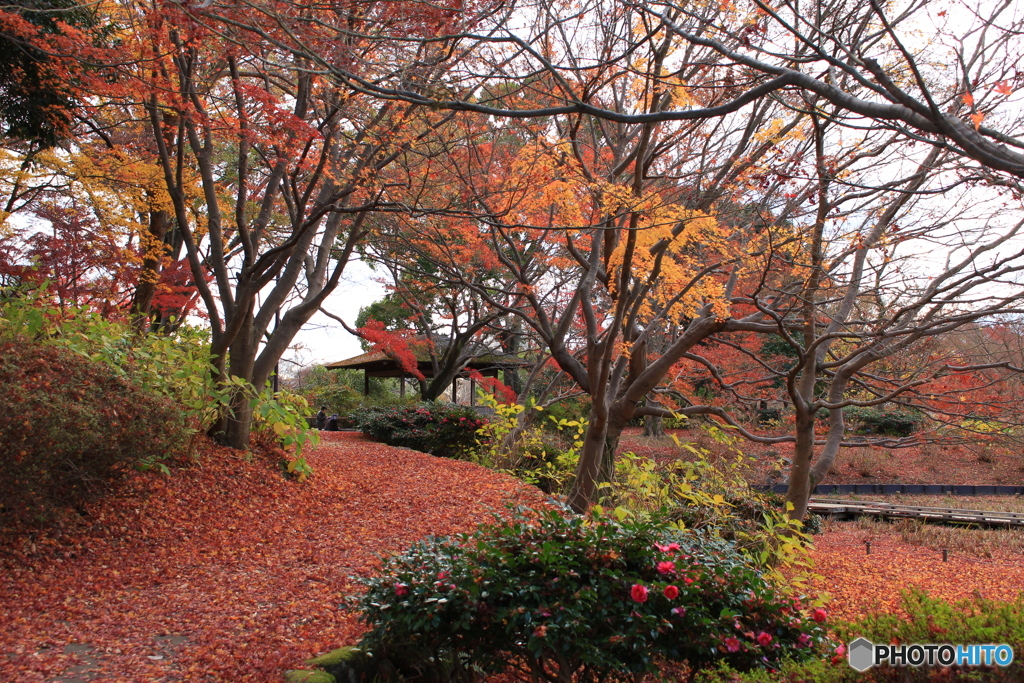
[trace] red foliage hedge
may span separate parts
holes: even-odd
[[[150,395],[119,376],[115,370],[61,348],[21,342],[0,344],[0,466],[0,524],[48,521],[61,507],[76,507],[105,490],[141,461],[157,460],[176,454],[184,443],[185,433],[182,411],[166,399]]]

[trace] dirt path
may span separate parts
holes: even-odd
[[[446,535],[471,529],[509,498],[535,505],[543,496],[512,478],[472,465],[370,443],[353,434],[325,433],[324,443],[309,456],[317,475],[304,485],[286,481],[272,468],[244,462],[237,452],[221,448],[206,455],[200,467],[175,472],[173,476],[137,475],[123,492],[98,507],[88,527],[63,536],[26,539],[16,553],[25,559],[0,554],[0,681],[5,682],[280,681],[282,670],[296,667],[308,656],[354,641],[360,628],[352,616],[337,609],[354,585],[350,577],[371,572],[379,554],[397,551],[426,535]]]

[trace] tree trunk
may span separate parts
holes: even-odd
[[[650,438],[665,438],[666,434],[664,426],[664,418],[659,416],[648,415],[644,417],[644,423],[643,436]],[[648,399],[647,405],[651,407],[661,407],[656,401]]]
[[[574,483],[569,496],[569,505],[578,513],[586,512],[593,503],[601,473],[605,450],[605,438],[607,431],[607,423],[597,415],[593,407],[590,413],[588,425],[584,437],[584,443],[581,450]]]
[[[808,410],[797,408],[796,438],[793,461],[791,466],[786,501],[793,504],[793,509],[788,514],[789,519],[803,520],[806,514],[808,503],[812,488],[811,475],[811,465],[814,454],[814,414]]]
[[[664,427],[664,419],[660,416],[651,416],[649,415],[644,418],[644,426],[643,435],[644,437],[661,439],[666,437],[666,433]]]
[[[569,495],[569,504],[576,512],[584,513],[597,501],[600,484],[614,481],[615,471],[615,458],[622,430],[628,419],[623,420],[621,416],[614,416],[607,422],[599,418],[592,408],[588,424],[572,490]]]
[[[248,448],[252,418],[251,395],[245,386],[233,390],[229,413],[226,417],[223,444],[232,448],[244,450]],[[253,316],[250,308],[230,350],[228,360],[228,376],[241,378],[247,382],[253,382],[256,346],[253,336]],[[262,387],[257,385],[255,388],[258,392]]]
[[[144,257],[141,271],[131,305],[132,327],[141,334],[149,329],[149,318],[153,301],[160,278],[162,259],[169,220],[169,215],[166,210],[149,212],[148,239],[144,251]]]

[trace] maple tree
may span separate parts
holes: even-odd
[[[532,181],[549,192],[537,203],[565,211],[557,220],[532,217],[493,228],[500,210],[485,211],[494,231],[526,225],[562,228],[587,223],[567,205],[577,200],[564,177],[586,152],[617,154],[614,132],[628,129],[635,156],[622,155],[618,171],[634,170],[634,223],[620,226],[650,228],[655,206],[642,204],[647,173],[665,173],[655,159],[692,138],[697,126],[727,128],[734,114],[746,108],[747,138],[736,127],[731,141],[794,131],[817,144],[793,155],[816,159],[794,172],[786,168],[748,173],[747,184],[760,174],[762,200],[773,191],[799,201],[767,213],[765,222],[776,226],[773,243],[764,248],[764,278],[790,278],[801,286],[767,287],[805,303],[777,319],[746,291],[747,316],[723,316],[709,292],[716,289],[731,300],[755,269],[734,269],[732,281],[711,269],[699,278],[677,281],[674,289],[703,294],[704,314],[690,319],[672,346],[645,369],[635,347],[620,355],[615,345],[649,339],[653,332],[633,338],[624,317],[587,317],[591,300],[618,304],[623,314],[645,298],[630,298],[615,277],[633,267],[653,273],[658,254],[636,256],[658,242],[654,230],[603,231],[607,247],[580,282],[573,301],[588,328],[588,359],[582,363],[560,338],[577,318],[575,313],[560,316],[545,340],[555,358],[596,400],[573,502],[580,508],[591,500],[600,465],[595,454],[604,440],[605,473],[621,419],[652,410],[626,407],[616,401],[639,403],[692,347],[714,336],[740,332],[784,334],[806,326],[808,350],[788,375],[789,396],[800,403],[794,437],[801,445],[790,497],[800,515],[809,485],[834,456],[832,441],[842,440],[841,405],[858,399],[844,395],[854,374],[928,336],[1014,308],[1018,289],[974,303],[967,292],[982,288],[986,279],[1016,273],[1013,248],[983,265],[975,260],[1013,240],[1014,226],[932,277],[931,287],[923,285],[884,329],[899,342],[871,345],[868,324],[839,343],[861,349],[848,363],[825,368],[836,392],[827,400],[815,398],[819,364],[842,336],[868,291],[861,279],[869,250],[858,249],[863,236],[854,237],[844,259],[826,258],[827,223],[840,217],[826,196],[832,183],[848,183],[836,161],[843,153],[821,150],[845,136],[854,164],[868,158],[869,140],[843,129],[858,129],[865,118],[875,121],[874,130],[891,133],[873,151],[917,165],[919,174],[885,180],[864,177],[871,197],[883,219],[874,225],[880,240],[906,205],[899,197],[922,191],[919,184],[936,175],[931,166],[973,161],[956,172],[1012,188],[1009,199],[1015,202],[1024,170],[1016,139],[980,124],[988,119],[1016,126],[1006,98],[1016,90],[1012,63],[998,57],[1015,36],[1020,19],[1000,4],[965,29],[939,18],[934,49],[952,49],[959,59],[952,63],[909,52],[899,34],[936,19],[914,4],[890,17],[878,4],[842,1],[820,6],[809,16],[791,3],[742,9],[729,4],[681,7],[667,3],[638,7],[596,3],[544,13],[516,25],[495,23],[492,34],[473,36],[487,46],[475,53],[478,69],[461,71],[464,97],[407,88],[397,81],[372,82],[323,58],[316,63],[352,89],[384,98],[556,127],[546,160]],[[816,202],[818,213],[803,234],[791,230],[788,238],[805,250],[796,256],[785,254],[787,212],[800,201]],[[836,419],[824,444],[815,443],[814,424],[817,408],[827,406]],[[831,316],[825,293],[835,294],[831,278],[853,274],[839,298],[839,315]],[[883,402],[909,390],[916,380],[904,379],[862,401]],[[541,281],[525,273],[532,260],[515,258],[505,263],[529,289]],[[525,315],[541,329],[552,319],[531,302]],[[738,254],[707,249],[704,263],[730,263]],[[510,230],[499,237],[518,257],[528,250]],[[730,419],[721,407],[693,404],[684,410]],[[793,177],[817,178],[796,192],[779,190]],[[661,130],[688,131],[671,142],[650,137],[660,124]],[[588,126],[602,131],[589,146],[576,142]],[[791,122],[764,114],[776,106],[792,110]],[[569,238],[567,249],[587,272],[586,258]],[[723,177],[710,174],[694,185],[703,190]],[[817,445],[826,446],[813,473],[809,464]],[[726,206],[721,192],[702,209]],[[934,155],[912,151],[916,142],[933,148]],[[615,253],[618,234],[624,234],[622,253]],[[603,279],[604,292],[596,294],[593,283]],[[961,289],[947,290],[944,282],[957,282]],[[692,200],[682,205],[691,210],[702,205]],[[687,360],[708,364],[698,353]]]
[[[318,75],[308,61],[276,46],[276,35],[297,35],[340,59],[358,61],[384,71],[405,68],[401,40],[365,41],[358,32],[406,31],[415,36],[457,26],[472,27],[480,11],[460,7],[438,12],[388,3],[370,4],[342,17],[328,8],[315,12],[299,7],[303,31],[284,30],[269,17],[260,27],[262,39],[232,28],[249,13],[231,7],[214,28],[201,22],[193,7],[121,3],[109,10],[119,27],[117,52],[92,50],[87,55],[99,65],[87,88],[98,103],[81,113],[81,137],[97,139],[116,156],[138,159],[156,171],[160,186],[150,186],[151,207],[136,227],[139,243],[147,246],[133,306],[143,315],[150,307],[169,241],[180,248],[211,329],[213,357],[218,373],[262,387],[292,338],[337,285],[356,246],[371,232],[366,218],[374,211],[397,210],[382,171],[400,159],[411,176],[416,172],[409,146],[423,143],[448,116],[411,105],[389,103],[356,95]],[[219,428],[228,444],[245,446],[250,425],[248,399],[240,394]],[[283,2],[275,7],[286,14],[297,9]],[[431,72],[429,79],[442,79],[444,69]],[[65,45],[64,60],[74,60]]]
[[[110,319],[136,316],[140,330],[152,319],[153,328],[170,331],[196,310],[198,298],[186,265],[181,259],[181,236],[167,224],[166,193],[160,193],[156,166],[128,157],[125,145],[116,150],[84,143],[73,152],[54,149],[35,152],[27,165],[25,155],[9,148],[0,185],[7,193],[8,215],[18,216],[5,224],[0,271],[11,282],[38,284],[49,281],[48,290],[59,305],[88,306]]]
[[[985,207],[976,185],[961,192],[976,199],[969,209],[933,211],[920,198],[937,186],[951,192],[941,153],[932,151],[903,179],[872,187],[851,164],[842,175],[827,167],[823,127],[816,124],[815,145],[817,198],[803,253],[774,252],[772,258],[781,262],[774,278],[761,277],[747,286],[738,301],[754,308],[776,325],[775,332],[789,356],[782,365],[756,341],[714,339],[748,362],[729,368],[728,354],[695,353],[705,379],[749,405],[778,387],[795,412],[790,438],[796,442],[787,498],[794,506],[793,514],[802,518],[810,493],[832,468],[841,446],[864,442],[848,438],[845,409],[898,403],[932,412],[955,386],[959,408],[943,411],[957,424],[986,399],[982,391],[1022,370],[1020,365],[1004,358],[981,358],[957,351],[948,335],[958,329],[1021,313],[1024,296],[1019,280],[1024,254],[1014,242],[1022,223],[994,226],[989,222],[1002,211],[1002,200],[996,196],[994,206]],[[929,264],[914,252],[914,245],[924,243],[941,250],[943,261]],[[822,410],[829,414],[824,440],[816,435],[816,423]],[[726,413],[720,416],[756,440],[767,440],[746,431]],[[899,439],[878,439],[894,445]]]
[[[629,28],[641,19],[610,14],[580,32],[604,37],[599,46],[628,46],[629,58],[596,60],[595,65],[523,81],[503,72],[508,82],[469,103],[435,100],[431,104],[513,118],[547,117],[538,124],[483,124],[453,156],[449,174],[460,179],[477,223],[438,239],[420,225],[410,225],[405,249],[446,268],[442,281],[473,289],[529,323],[562,369],[595,400],[572,503],[582,509],[594,498],[594,485],[610,474],[618,433],[636,415],[713,415],[761,443],[797,442],[789,499],[801,518],[809,490],[831,466],[844,439],[843,408],[906,400],[951,374],[965,379],[984,365],[942,352],[912,371],[891,362],[917,344],[965,325],[1018,311],[1020,254],[1012,242],[1020,226],[984,229],[1014,192],[997,197],[981,188],[993,179],[984,172],[966,176],[958,153],[914,150],[904,131],[879,127],[854,135],[841,129],[846,109],[815,93],[781,102],[746,99],[754,109],[749,117],[729,117],[730,108],[695,107],[684,116],[665,113],[676,100],[700,105],[727,98],[736,86],[707,66],[718,50],[683,52],[693,67],[687,78],[662,68],[675,55],[653,18],[643,44],[628,30],[616,35],[616,18]],[[779,396],[763,385],[777,384],[797,413],[788,435],[755,433],[732,414],[732,408]],[[490,258],[515,277],[513,285],[464,277],[465,260],[430,247],[435,240],[490,250]],[[554,23],[562,30],[583,15],[535,22],[537,63],[549,63],[572,50],[551,46]],[[976,244],[932,271],[909,261],[914,240],[942,245],[953,255],[960,245]],[[962,187],[977,194],[970,214],[934,209],[919,198]],[[781,370],[760,348],[771,334],[782,339],[796,361]],[[549,105],[600,82],[608,88],[592,90],[603,109]],[[824,440],[816,435],[816,418],[823,407],[833,417]],[[714,384],[737,402],[707,395]],[[995,279],[1005,290],[986,291]]]
[[[336,11],[281,2],[238,6],[214,1],[197,6],[117,5],[123,59],[90,84],[99,100],[82,118],[87,133],[118,153],[158,168],[159,188],[148,186],[148,220],[145,285],[153,282],[163,243],[179,243],[210,322],[219,372],[262,386],[291,339],[335,287],[349,258],[373,236],[379,258],[401,266],[393,280],[462,288],[450,297],[460,314],[479,303],[481,316],[453,337],[490,318],[546,353],[593,401],[572,504],[586,508],[611,466],[619,433],[632,417],[705,414],[733,424],[749,439],[799,443],[790,498],[801,515],[801,499],[843,442],[842,408],[899,400],[950,374],[964,377],[985,363],[932,359],[909,373],[905,363],[928,338],[1017,310],[1015,227],[985,232],[997,202],[1019,203],[1019,142],[984,123],[1014,130],[1013,98],[1018,77],[1007,60],[991,58],[1013,42],[1019,18],[1000,6],[971,19],[984,35],[911,5],[898,12],[859,0],[836,0],[805,16],[795,5],[634,5],[600,1],[528,9],[497,3],[418,6],[377,2]],[[734,405],[778,397],[780,388],[797,413],[791,434],[756,434],[733,416]],[[977,211],[958,226],[921,198],[959,188],[978,190]],[[956,255],[946,266],[914,267],[907,251],[916,239]],[[249,428],[243,397],[223,426],[228,443],[243,444]],[[902,37],[932,21],[938,39],[912,53]],[[781,338],[790,355],[784,366],[764,350],[764,338]],[[822,407],[833,415],[825,440],[816,436],[815,416]],[[437,326],[437,312],[424,306],[419,329]],[[960,57],[953,65],[931,56],[948,46]],[[431,266],[407,268],[403,259],[414,255]],[[148,296],[141,285],[134,299],[142,311]],[[126,130],[129,144],[101,133]]]
[[[59,58],[52,59],[43,45],[32,39],[37,36],[64,34],[64,27],[73,27],[86,32],[101,40],[107,28],[102,25],[102,16],[95,6],[68,0],[19,0],[3,7],[0,23],[0,123],[4,126],[3,135],[26,144],[29,158],[35,152],[51,147],[71,136],[78,95]]]

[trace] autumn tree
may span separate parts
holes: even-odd
[[[49,52],[47,41],[39,38],[63,36],[69,27],[101,41],[106,31],[102,15],[95,6],[70,0],[19,0],[0,9],[0,123],[4,137],[24,142],[29,158],[33,152],[51,147],[71,137],[79,96],[72,81],[77,69],[68,72],[68,62]]]
[[[399,252],[425,259],[437,268],[436,278],[444,285],[474,292],[496,310],[519,317],[542,342],[560,368],[590,396],[593,405],[572,501],[580,509],[593,500],[598,482],[609,478],[619,435],[631,417],[664,412],[653,404],[639,405],[689,350],[713,333],[750,322],[725,319],[739,263],[749,251],[765,248],[758,240],[741,238],[759,221],[757,208],[741,212],[749,175],[761,171],[768,161],[795,151],[778,147],[805,117],[801,112],[785,113],[766,100],[752,120],[737,117],[723,123],[700,120],[688,125],[615,125],[584,117],[555,118],[538,125],[517,127],[484,123],[451,144],[445,174],[457,181],[470,224],[428,225],[428,221],[408,221]],[[673,55],[671,40],[652,38],[625,61],[632,69],[622,72],[620,64],[607,64],[593,73],[580,69],[578,90],[608,79],[608,97],[624,108],[663,108],[675,97],[716,97],[712,74],[705,74],[696,55],[687,74],[694,83],[711,84],[706,91],[664,73],[664,65]],[[611,49],[632,34],[634,21],[644,21],[643,14],[601,15],[602,44]],[[509,99],[545,100],[546,85],[534,82],[529,92],[493,87],[491,91]],[[501,276],[470,277],[466,273],[477,260]],[[658,354],[646,352],[654,335],[671,340]]]
[[[541,333],[560,365],[596,399],[572,503],[584,508],[609,460],[621,422],[682,360],[707,365],[692,349],[739,332],[781,335],[800,357],[785,376],[790,395],[802,401],[795,435],[770,438],[800,441],[789,494],[801,516],[817,446],[824,446],[817,465],[824,466],[843,427],[834,421],[823,444],[813,435],[816,406],[840,415],[852,377],[914,343],[1017,305],[1013,224],[967,252],[958,251],[956,230],[939,220],[917,237],[940,242],[951,260],[936,272],[905,274],[900,299],[863,283],[867,258],[893,239],[894,217],[909,210],[903,197],[942,191],[930,184],[940,167],[957,169],[942,182],[1009,186],[1009,200],[1018,203],[1022,143],[986,123],[1012,131],[1017,124],[1007,100],[1019,83],[1015,64],[1003,58],[1018,34],[1021,19],[1006,2],[963,14],[971,21],[958,21],[919,2],[887,7],[857,0],[837,0],[804,12],[794,3],[753,6],[591,4],[538,12],[532,21],[492,25],[492,33],[478,33],[474,67],[459,71],[463,93],[411,88],[399,80],[373,81],[290,42],[350,89],[389,100],[539,123],[535,156],[523,165],[546,166],[520,196],[535,196],[532,215],[496,206],[489,189],[480,194],[493,205],[482,210],[497,252],[523,285],[517,310]],[[859,211],[881,219],[842,249],[830,222],[857,210],[841,208],[830,188],[846,183],[835,160],[845,153],[862,162],[873,144],[876,155],[895,150],[894,170],[859,178],[867,193]],[[880,318],[895,341],[871,344],[870,325],[844,336],[870,290],[898,312]],[[576,261],[577,275],[558,280],[547,270],[558,252],[516,232],[535,228],[563,231],[563,257]],[[749,151],[767,139],[773,155],[790,133],[815,144],[788,143],[790,167],[758,168]],[[676,341],[654,360],[637,352],[662,318]],[[561,332],[579,323],[587,328],[587,352],[563,346]],[[672,152],[704,167],[689,177],[658,163]],[[908,35],[925,25],[937,28],[931,45],[908,49]],[[586,217],[551,199],[556,190],[576,203],[589,191]],[[696,251],[687,279],[667,277],[667,261],[685,262]],[[588,173],[586,153],[607,158],[612,176]],[[988,279],[1012,285],[1010,290],[972,300]],[[725,207],[745,217],[718,241]],[[681,409],[730,419],[723,407],[691,405]],[[815,395],[821,370],[832,377],[831,398]],[[540,258],[520,258],[526,250],[545,256],[545,277],[528,274]],[[861,140],[865,121],[888,137],[874,142]],[[862,351],[844,363],[831,355],[850,344]],[[686,298],[691,309],[678,318],[667,313]],[[622,183],[594,198],[597,181]],[[812,203],[800,226],[794,223],[800,203]],[[572,231],[576,227],[601,226],[587,239]],[[700,238],[684,235],[698,221],[706,222]],[[884,402],[896,396],[890,390],[862,400]],[[935,51],[949,49],[957,59],[934,58]],[[668,189],[653,190],[652,179],[667,180]],[[807,180],[801,188],[783,188],[793,179]],[[671,231],[647,242],[663,224]],[[656,294],[662,277],[671,293]],[[841,202],[857,199],[852,189]]]
[[[172,221],[167,220],[170,203],[159,176],[159,167],[149,162],[133,148],[138,136],[122,129],[115,146],[83,139],[74,150],[50,149],[35,152],[27,165],[24,154],[8,147],[8,156],[0,164],[6,173],[0,176],[0,186],[8,193],[9,219],[5,226],[0,271],[25,283],[50,282],[48,291],[58,304],[84,305],[111,319],[136,317],[140,331],[150,324],[167,332],[182,323],[196,308],[198,297],[187,264],[181,259],[182,243]]]
[[[309,62],[275,46],[273,36],[289,35],[290,30],[269,20],[260,27],[268,33],[263,39],[240,33],[231,26],[246,15],[245,9],[231,8],[215,28],[203,22],[186,6],[125,3],[119,7],[121,50],[133,58],[109,65],[117,86],[106,93],[109,104],[145,123],[152,159],[160,169],[162,189],[169,201],[167,220],[177,232],[211,328],[213,353],[220,373],[262,387],[295,333],[335,288],[357,244],[369,234],[366,219],[371,212],[395,208],[381,172],[405,155],[413,142],[425,139],[447,117],[404,104],[385,103],[349,93],[317,75]],[[474,11],[437,11],[382,3],[361,6],[346,14],[297,8],[293,17],[304,22],[301,36],[342,60],[370,65],[382,75],[403,70],[407,56],[400,41],[365,41],[359,33],[405,32],[412,37],[474,22]],[[245,446],[249,427],[249,398],[239,392],[229,419],[222,426],[227,444]]]
[[[893,403],[922,408],[935,405],[957,385],[961,409],[945,412],[966,419],[965,407],[979,404],[992,377],[976,382],[979,373],[999,371],[1019,372],[1021,367],[1006,359],[992,360],[961,353],[949,342],[953,331],[1021,313],[1024,297],[1021,276],[1024,254],[1016,240],[1024,222],[1006,223],[1002,215],[1003,198],[974,183],[960,184],[955,156],[932,150],[910,172],[879,184],[879,156],[891,153],[868,144],[842,155],[826,154],[826,127],[815,117],[816,208],[805,226],[803,248],[772,250],[768,257],[777,264],[757,280],[737,289],[736,305],[752,306],[776,325],[772,334],[792,361],[783,366],[767,352],[763,331],[744,340],[726,335],[710,338],[712,351],[691,354],[697,368],[717,389],[747,405],[764,396],[767,385],[779,387],[795,414],[791,432],[795,450],[787,497],[802,517],[811,491],[833,466],[841,445],[852,445],[846,430],[845,409],[873,407]],[[721,347],[746,360],[747,372],[738,371],[716,347]],[[816,435],[816,422],[822,413],[829,415],[824,439]],[[932,259],[920,256],[924,244],[934,251]],[[738,421],[727,413],[721,416],[744,432]],[[871,159],[870,168],[856,168],[866,159]],[[944,192],[938,207],[932,196]]]

